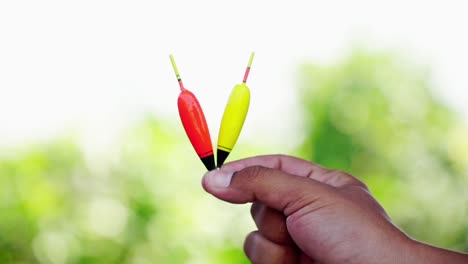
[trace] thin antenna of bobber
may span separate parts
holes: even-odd
[[[171,53],[170,58],[171,62],[179,84],[181,90],[185,90],[185,89],[182,82],[179,72],[174,59],[173,55]]]
[[[244,76],[243,81],[244,85],[246,83],[250,70],[253,60],[255,54],[256,53],[252,52],[247,66]]]

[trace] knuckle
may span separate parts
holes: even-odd
[[[337,176],[345,178],[355,178],[352,175],[347,172],[340,170],[334,170],[333,173],[334,174]]]
[[[368,190],[368,188],[366,184],[356,177],[349,173],[344,171],[339,170],[335,170],[331,173],[336,177],[334,178],[339,178],[343,179],[350,184],[358,186],[366,190]]]
[[[283,154],[278,154],[274,155],[275,157],[276,158],[280,159],[289,158],[290,156]]]
[[[242,176],[246,178],[246,180],[253,181],[257,181],[261,178],[262,178],[265,173],[266,168],[262,166],[256,165],[255,166],[251,166],[244,169],[239,172]]]
[[[252,260],[251,258],[253,254],[252,250],[254,249],[255,245],[254,246],[255,241],[254,236],[259,232],[257,231],[251,231],[253,232],[249,233],[245,239],[243,249],[247,257]]]
[[[250,211],[252,217],[255,218],[255,217],[260,209],[261,208],[261,204],[257,203],[259,202],[256,202],[252,203],[252,205]]]
[[[361,180],[357,179],[357,185],[361,188],[368,192],[370,192],[370,190],[368,186],[363,182]]]

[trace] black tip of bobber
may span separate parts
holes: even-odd
[[[226,159],[230,153],[230,152],[225,151],[220,149],[217,149],[217,165],[219,169],[223,164]]]
[[[200,158],[203,163],[209,172],[210,171],[216,169],[215,160],[214,161],[214,156],[212,153],[212,155],[202,158]]]

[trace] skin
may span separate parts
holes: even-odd
[[[245,240],[244,251],[253,264],[298,263],[468,263],[468,255],[427,245],[412,239],[394,225],[382,207],[373,197],[364,183],[351,175],[340,171],[331,170],[301,159],[282,155],[269,155],[249,158],[225,164],[221,169],[209,172],[203,177],[202,184],[205,190],[220,199],[232,203],[252,203],[251,213],[258,230],[249,234]]]

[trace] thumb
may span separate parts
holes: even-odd
[[[309,178],[289,174],[279,170],[258,166],[251,166],[234,173],[222,169],[211,171],[204,175],[202,182],[204,189],[216,197],[222,200],[233,203],[243,203],[259,201],[270,207],[282,212],[287,216],[306,206],[310,206],[314,207],[315,202],[330,196],[334,191],[333,187]]]

